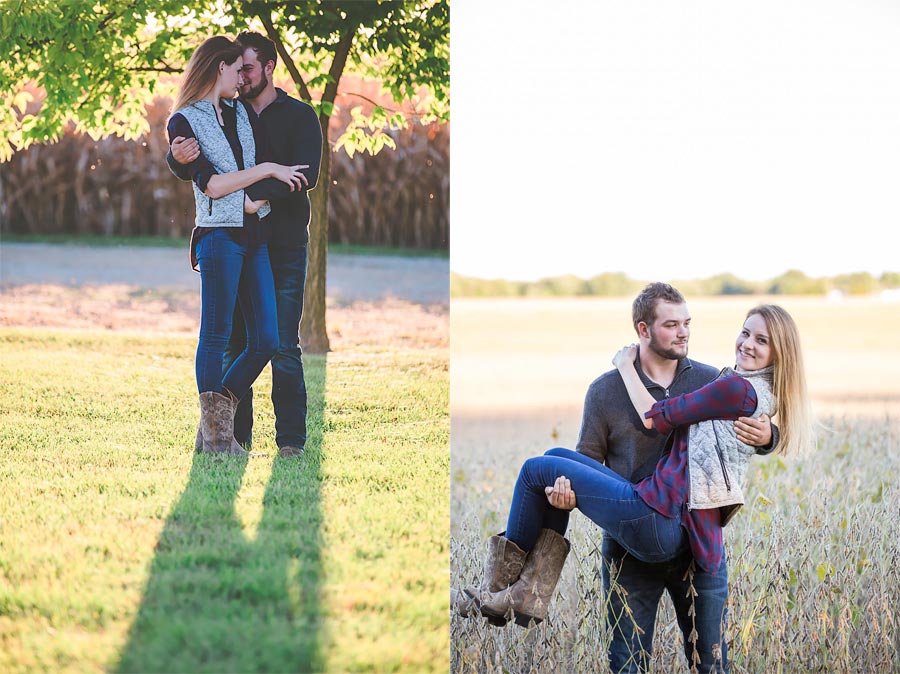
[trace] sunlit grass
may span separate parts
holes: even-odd
[[[449,658],[446,607],[447,540],[449,535],[447,358],[445,349],[367,347],[304,358],[310,395],[310,440],[302,461],[276,460],[268,367],[257,383],[255,449],[266,454],[246,461],[195,455],[192,450],[198,411],[193,375],[194,338],[0,329],[0,488],[0,671],[447,671]]]
[[[829,420],[834,430],[824,438],[817,452],[794,458],[767,457],[753,461],[746,506],[726,530],[730,587],[730,621],[727,628],[732,673],[870,672],[895,673],[900,653],[900,419],[881,420]],[[546,623],[528,631],[516,627],[492,628],[483,620],[451,617],[452,672],[608,672],[604,598],[600,578],[599,529],[578,513],[567,536],[574,543]],[[509,489],[485,489],[483,474],[469,475],[459,469],[453,486],[466,496],[454,501],[451,552],[451,584],[457,587],[479,580],[486,537],[504,529]],[[666,597],[657,620],[652,671],[684,672],[688,671],[672,606]],[[511,455],[504,462],[519,463]]]

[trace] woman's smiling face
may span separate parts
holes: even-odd
[[[771,341],[764,318],[759,314],[752,314],[745,321],[736,341],[736,365],[747,371],[759,370],[771,365],[773,361],[773,355],[771,347]]]

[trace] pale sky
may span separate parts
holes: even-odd
[[[749,280],[768,279],[795,267],[814,277],[859,271],[900,271],[900,3],[889,1],[792,0],[673,2],[558,0],[451,0],[451,270],[470,276],[527,280],[570,273],[585,277],[616,270],[647,281],[700,278],[727,271]]]

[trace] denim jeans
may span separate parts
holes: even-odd
[[[199,393],[210,391],[222,393],[224,386],[239,398],[245,397],[249,389],[277,348],[277,327],[274,290],[271,268],[266,244],[249,247],[236,243],[225,228],[217,228],[201,238],[196,249],[201,278],[201,324],[196,360],[196,374]],[[226,368],[222,368],[224,353],[232,332],[232,318],[238,304],[246,320],[243,327],[245,346]]]
[[[299,340],[299,325],[302,314],[307,264],[307,246],[278,241],[270,243],[269,254],[274,282],[277,319],[278,347],[272,359],[272,399],[275,415],[276,443],[278,447],[290,446],[303,447],[306,439],[307,396]],[[243,444],[252,440],[253,412],[253,388],[242,398],[235,417],[235,438]],[[224,367],[228,368],[246,346],[245,332],[237,328],[245,322],[241,309],[238,305],[234,314],[235,329],[225,353]]]
[[[525,550],[530,550],[543,527],[565,534],[569,513],[549,506],[543,487],[553,485],[557,477],[564,475],[570,480],[579,510],[606,531],[603,543],[603,584],[608,603],[607,623],[612,632],[609,659],[612,672],[629,674],[648,671],[657,609],[663,590],[670,592],[684,639],[684,649],[690,667],[696,656],[698,672],[727,672],[727,649],[722,635],[726,617],[727,567],[724,559],[717,575],[707,574],[697,567],[689,576],[692,558],[686,535],[678,520],[664,517],[645,504],[635,492],[629,481],[593,459],[568,449],[556,448],[525,462],[516,484],[505,535]],[[611,585],[610,566],[614,569],[616,586]],[[698,596],[691,599],[691,583]]]
[[[727,601],[728,587],[726,559],[715,575],[707,573],[695,565],[692,576],[688,573],[693,559],[689,549],[666,563],[646,563],[636,559],[611,536],[605,534],[602,546],[603,564],[602,574],[604,593],[607,598],[607,626],[612,632],[608,656],[611,670],[614,674],[648,672],[658,605],[664,590],[669,592],[683,637],[684,651],[690,671],[728,674],[727,647],[723,632],[727,621]],[[635,626],[644,631],[642,635]],[[626,601],[629,611],[625,610]]]
[[[659,514],[643,501],[630,482],[602,464],[582,454],[561,447],[547,451],[543,456],[530,458],[523,465],[516,483],[505,536],[527,551],[533,547],[542,528],[551,528],[564,535],[568,519],[567,512],[550,506],[544,490],[545,486],[552,486],[559,476],[567,477],[576,496],[578,509],[601,528],[614,533],[616,540],[634,556],[646,562],[662,562],[673,558],[687,546],[686,534],[679,521]]]

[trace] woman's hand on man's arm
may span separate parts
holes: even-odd
[[[299,165],[287,166],[271,162],[265,162],[262,166],[266,167],[269,176],[277,179],[289,185],[292,191],[308,185],[307,179],[301,169],[308,169],[309,165]]]

